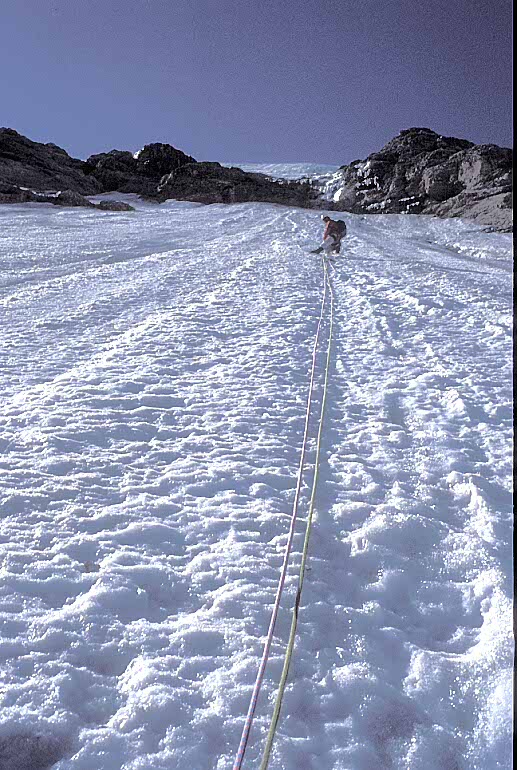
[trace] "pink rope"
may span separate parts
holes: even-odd
[[[327,293],[327,281],[325,281],[320,315],[317,328],[313,351],[309,390],[302,447],[295,494],[288,538],[284,555],[283,563],[266,640],[241,738],[232,770],[241,770],[245,752],[248,742],[257,703],[271,647],[282,594],[285,582],[295,530],[305,459],[310,417],[310,412],[314,387],[317,352]]]

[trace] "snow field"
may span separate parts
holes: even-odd
[[[300,163],[229,163],[221,165],[228,166],[235,166],[245,171],[253,173],[262,173],[277,179],[285,179],[298,180],[301,178],[318,178],[322,176],[326,177],[335,174],[339,167],[336,165],[312,163],[314,164]]]
[[[232,765],[266,633],[287,534],[303,428],[311,353],[323,287],[321,263],[307,251],[321,236],[317,213],[268,205],[203,206],[171,202],[158,207],[132,200],[136,213],[60,210],[35,203],[1,208],[2,368],[0,508],[0,658],[4,688],[0,697],[0,768],[71,770],[221,770]],[[511,240],[466,222],[410,216],[347,217],[350,232],[334,271],[335,334],[317,508],[293,662],[271,765],[279,769],[492,770],[509,767],[511,744]],[[245,766],[257,767],[281,670],[303,534],[302,521]],[[306,504],[314,446],[313,431],[303,497]]]

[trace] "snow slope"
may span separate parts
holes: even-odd
[[[294,180],[309,177],[320,178],[322,175],[326,179],[328,175],[334,175],[339,166],[326,164],[288,163],[229,163],[221,165],[228,166],[235,166],[249,172],[256,172],[266,174],[277,179],[290,179]]]
[[[315,212],[261,204],[203,206],[187,203],[145,204],[129,196],[137,212],[100,212],[30,204],[0,207],[1,400],[0,415],[0,770],[222,770],[232,766],[269,619],[285,543],[301,443],[311,352],[323,287],[321,264],[308,250],[320,239],[321,223]],[[466,221],[407,216],[346,217],[350,232],[332,278],[335,295],[335,334],[317,510],[293,664],[271,765],[276,770],[501,770],[510,766],[512,633],[511,538],[511,236],[488,233]],[[244,767],[257,768],[287,639],[303,527],[299,521],[293,562]]]

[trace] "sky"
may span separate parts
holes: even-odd
[[[512,146],[512,5],[510,0],[430,0],[424,4],[411,0],[181,0],[3,0],[0,22],[0,126],[10,127],[38,142],[54,142],[79,158],[115,148],[135,151],[149,142],[167,142],[200,160],[227,162],[310,162],[344,164],[375,152],[402,130],[417,125],[476,142]]]

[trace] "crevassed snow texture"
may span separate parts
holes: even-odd
[[[310,358],[323,287],[320,260],[307,252],[321,239],[321,222],[315,212],[264,205],[144,204],[131,197],[137,212],[106,213],[33,204],[0,207],[1,322],[0,501],[0,664],[4,686],[0,698],[0,769],[5,770],[223,770],[232,764],[266,632],[287,533],[301,443]],[[336,319],[322,470],[296,647],[271,767],[277,770],[495,770],[509,767],[511,736],[511,237],[488,233],[466,221],[407,216],[345,217],[350,230],[333,276]],[[303,529],[300,521],[293,560],[245,766],[256,768],[271,712],[288,631]]]

